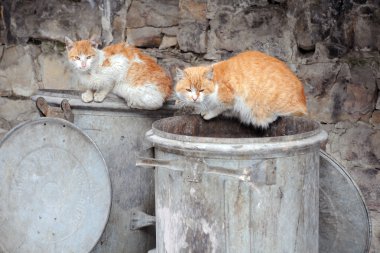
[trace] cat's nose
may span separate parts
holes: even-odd
[[[199,96],[193,95],[192,97],[193,101],[196,101],[198,97]]]
[[[84,62],[82,62],[81,65],[82,67],[86,67],[86,63]]]

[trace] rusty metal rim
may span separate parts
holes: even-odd
[[[294,153],[304,151],[319,145],[319,143],[327,139],[327,133],[321,130],[318,134],[304,139],[289,141],[282,141],[267,143],[256,143],[252,142],[248,143],[246,139],[244,143],[237,142],[233,143],[229,142],[225,143],[222,142],[218,143],[219,138],[215,138],[212,143],[200,142],[195,142],[195,140],[190,137],[189,141],[173,139],[169,139],[172,134],[161,136],[157,134],[151,129],[146,134],[147,140],[151,142],[153,146],[157,146],[160,148],[168,148],[172,150],[191,152],[198,155],[195,156],[203,156],[204,153],[221,155],[224,156],[249,156],[250,158],[261,157],[279,157],[288,156]],[[185,137],[180,139],[186,139]],[[252,138],[246,138],[249,140]]]
[[[238,138],[225,138],[203,137],[191,136],[185,135],[175,134],[160,130],[158,126],[160,124],[164,121],[170,120],[170,119],[183,117],[185,116],[175,116],[173,117],[166,118],[155,121],[152,125],[152,132],[158,136],[169,139],[187,142],[206,143],[231,144],[231,145],[238,144],[249,144],[256,143],[254,144],[276,143],[280,144],[280,143],[284,142],[301,140],[310,137],[319,135],[323,131],[320,124],[315,121],[303,118],[299,118],[300,120],[307,121],[314,124],[315,128],[314,130],[297,134],[283,136],[267,137]]]

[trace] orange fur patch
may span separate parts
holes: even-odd
[[[117,54],[121,54],[125,56],[131,63],[127,73],[126,74],[126,78],[129,83],[133,85],[138,86],[148,83],[156,84],[160,91],[164,94],[166,99],[171,95],[172,89],[172,81],[171,79],[162,67],[159,66],[153,58],[143,53],[138,49],[125,43],[118,43],[120,44],[111,45],[103,49],[105,53],[105,57],[110,57]]]
[[[102,64],[103,67],[107,67],[111,66],[111,63],[109,59],[105,59]]]
[[[75,57],[80,55],[82,54],[88,56],[95,56],[96,53],[91,44],[90,41],[86,40],[82,40],[80,41],[74,42],[74,44],[71,50],[68,51],[68,55],[69,59],[75,59]]]

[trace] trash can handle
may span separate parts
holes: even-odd
[[[203,159],[187,157],[181,160],[163,160],[152,158],[138,157],[136,160],[136,166],[141,167],[159,167],[169,169],[175,171],[182,172],[185,181],[192,182],[200,183],[203,174],[226,176],[235,178],[241,181],[248,182],[255,185],[258,184],[272,185],[276,183],[276,172],[275,167],[271,166],[264,166],[264,170],[260,173],[255,172],[255,169],[251,168],[235,169],[230,169],[222,167],[211,166],[206,163]],[[262,170],[259,165],[258,170]]]

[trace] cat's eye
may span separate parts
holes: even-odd
[[[200,91],[199,89],[199,92],[203,92],[204,90],[205,89],[201,89]]]
[[[79,56],[75,56],[76,61],[77,60],[80,60],[80,57]]]
[[[186,91],[191,92],[193,90],[189,89],[186,89]]]
[[[88,56],[85,58],[90,59],[92,58],[92,56]]]

